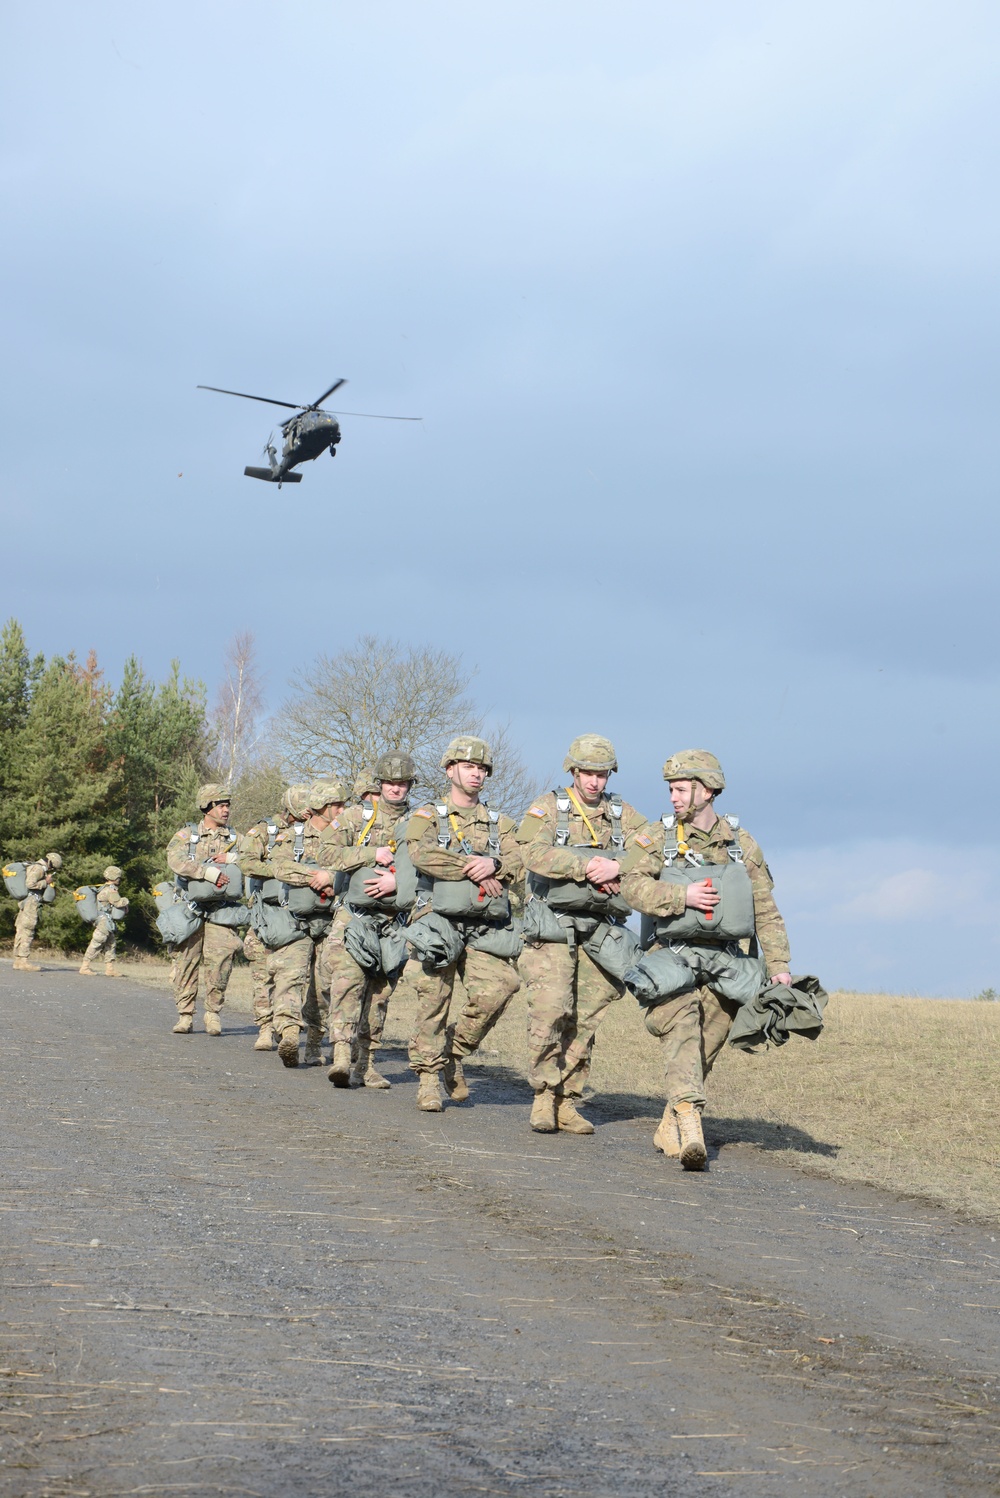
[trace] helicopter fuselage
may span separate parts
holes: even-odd
[[[327,411],[304,411],[284,425],[284,440],[280,464],[275,448],[269,443],[266,449],[270,465],[269,469],[247,466],[244,475],[277,483],[279,487],[283,482],[298,483],[302,476],[291,471],[306,461],[314,460],[327,450],[334,456],[341,437],[340,425]]]

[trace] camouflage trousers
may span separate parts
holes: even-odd
[[[536,1093],[547,1089],[580,1098],[588,1081],[596,1032],[611,1003],[620,998],[624,989],[610,980],[580,947],[554,942],[526,946],[519,960],[519,969],[528,986],[529,1081]]]
[[[309,938],[310,958],[309,980],[302,1008],[302,1021],[312,1030],[326,1033],[329,1025],[330,999],[326,976],[322,966],[322,950],[325,936],[318,939]]]
[[[739,1007],[736,1003],[719,997],[709,988],[701,987],[648,1009],[645,1014],[645,1023],[648,1030],[660,1040],[665,1073],[666,1095],[669,1105],[688,1100],[701,1110],[705,1105],[705,1082],[724,1045]]]
[[[268,997],[269,1012],[266,1019],[260,1020],[259,1024],[270,1023],[280,1032],[289,1027],[301,1027],[312,984],[315,961],[315,944],[307,935],[281,948],[269,949],[259,942],[260,952],[253,961],[259,962]]]
[[[94,932],[84,955],[84,963],[103,954],[106,964],[115,961],[116,949],[116,931],[114,922],[105,917],[100,917],[95,925]]]
[[[269,970],[269,959],[271,955],[256,932],[250,927],[243,941],[244,955],[250,965],[254,1022],[260,1028],[274,1022],[273,1007],[274,980]]]
[[[415,1028],[409,1044],[409,1063],[414,1072],[438,1072],[443,1068],[449,1054],[462,1058],[474,1052],[490,1029],[496,1024],[510,1000],[521,986],[514,963],[474,949],[466,949],[457,962],[439,971],[430,971],[421,965],[415,985],[417,1008]],[[449,1044],[448,1018],[456,975],[460,978],[466,992],[466,1002],[454,1024]]]
[[[29,895],[19,902],[19,908],[15,923],[15,933],[13,955],[15,959],[24,960],[28,958],[37,929],[41,901],[33,895]]]
[[[345,948],[345,934],[351,914],[342,907],[335,917],[321,951],[321,986],[329,996],[328,1033],[333,1043],[359,1041],[363,1046],[377,1048],[381,1041],[389,1001],[396,984],[398,973],[388,976],[381,970],[373,971],[363,969]]]
[[[172,975],[175,1001],[180,1015],[193,1015],[198,994],[200,971],[204,967],[206,981],[205,1010],[209,1012],[221,1011],[236,952],[242,951],[242,941],[236,929],[204,921],[198,931],[175,947]]]

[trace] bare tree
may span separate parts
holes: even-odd
[[[212,721],[216,742],[215,768],[219,779],[234,786],[246,772],[253,758],[258,736],[258,727],[264,704],[262,683],[256,660],[255,638],[252,632],[242,630],[232,638],[227,649],[224,666],[225,673],[220,686]]]
[[[273,737],[286,772],[293,778],[308,779],[331,771],[349,780],[391,748],[411,753],[419,770],[414,796],[423,800],[440,793],[445,779],[438,763],[449,740],[461,732],[482,734],[490,740],[496,766],[488,788],[492,802],[518,816],[531,798],[535,786],[514,745],[508,724],[490,733],[483,728],[484,719],[469,697],[471,674],[464,669],[460,657],[428,647],[405,646],[399,642],[368,635],[334,656],[321,655],[312,667],[293,678],[292,693],[272,727]]]

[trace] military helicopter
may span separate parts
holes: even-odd
[[[322,402],[345,384],[346,379],[339,379],[313,403],[306,406],[199,384],[198,388],[253,400],[294,410],[295,414],[280,424],[284,439],[280,463],[275,448],[269,439],[265,449],[269,460],[269,468],[245,466],[244,475],[279,484],[301,482],[302,474],[291,471],[305,461],[314,460],[325,450],[336,457],[336,448],[341,439],[340,426],[334,414],[321,409]],[[375,413],[342,413],[338,413],[374,419],[420,421],[420,417],[381,416]]]

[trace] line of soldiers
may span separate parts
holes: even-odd
[[[178,830],[166,850],[177,902],[183,899],[194,928],[174,945],[175,1034],[191,1034],[201,972],[205,970],[204,1026],[209,1035],[221,1035],[221,1011],[235,956],[242,949],[251,964],[257,1051],[276,1050],[286,1068],[306,1064],[319,1064],[329,1043],[329,1079],[337,1088],[391,1086],[375,1065],[389,1001],[407,961],[415,971],[416,1019],[408,1050],[420,1111],[433,1112],[470,1097],[462,1062],[480,1046],[524,981],[527,986],[531,1130],[591,1135],[594,1125],[578,1110],[590,1075],[595,1035],[610,1006],[629,988],[644,1006],[646,1028],[661,1042],[667,1103],[653,1140],[656,1148],[688,1169],[703,1169],[706,1153],[701,1123],[706,1081],[742,1003],[775,985],[791,986],[787,937],[760,847],[733,816],[719,816],[714,802],[726,783],[717,758],[705,750],[682,751],[663,765],[673,811],[652,824],[607,787],[618,761],[609,739],[588,733],[574,739],[562,766],[570,782],[536,799],[519,826],[480,799],[493,765],[488,743],[473,734],[453,738],[440,762],[449,787],[440,801],[410,807],[416,768],[409,754],[392,750],[355,784],[353,805],[343,782],[330,779],[286,790],[280,814],[263,819],[242,836],[231,830],[228,790],[208,784],[199,793],[200,822]],[[14,967],[25,970],[42,890],[62,861],[52,853],[28,870],[28,894],[19,911]],[[114,976],[114,908],[121,908],[120,870],[109,866],[97,900],[105,906],[80,972],[103,949]],[[626,924],[633,910],[644,917],[642,944]],[[457,1013],[453,1000],[457,979],[466,998]]]
[[[197,930],[175,948],[176,1033],[191,1033],[201,967],[206,970],[205,1030],[217,1036],[228,975],[241,944],[251,963],[258,1051],[276,1048],[285,1067],[307,1064],[322,1062],[324,1042],[330,1043],[329,1078],[337,1088],[390,1086],[375,1064],[389,999],[409,958],[415,970],[416,1017],[408,1059],[418,1078],[417,1108],[430,1113],[470,1097],[462,1062],[479,1047],[524,981],[528,990],[529,1077],[534,1096],[529,1122],[535,1132],[593,1133],[579,1106],[588,1082],[596,1032],[609,1008],[629,986],[645,1005],[645,1026],[661,1042],[668,1102],[654,1138],[657,1149],[696,1170],[707,1160],[701,1126],[706,1081],[744,997],[771,984],[790,985],[788,942],[761,849],[734,817],[719,816],[714,803],[726,783],[716,756],[698,749],[674,755],[663,766],[674,812],[653,824],[606,787],[618,764],[613,744],[598,734],[575,738],[562,766],[570,783],[536,799],[519,826],[480,799],[493,765],[489,746],[474,734],[453,739],[440,762],[449,787],[441,801],[410,807],[416,766],[407,754],[393,750],[356,784],[351,806],[345,784],[332,780],[286,790],[281,816],[264,819],[241,838],[230,829],[226,788],[206,785],[198,797],[203,821],[174,835],[166,855],[178,881],[202,881],[224,891],[234,870],[257,884],[248,936],[208,915]],[[634,910],[648,923],[642,950],[625,923]],[[458,1011],[452,1001],[457,979],[466,998]]]

